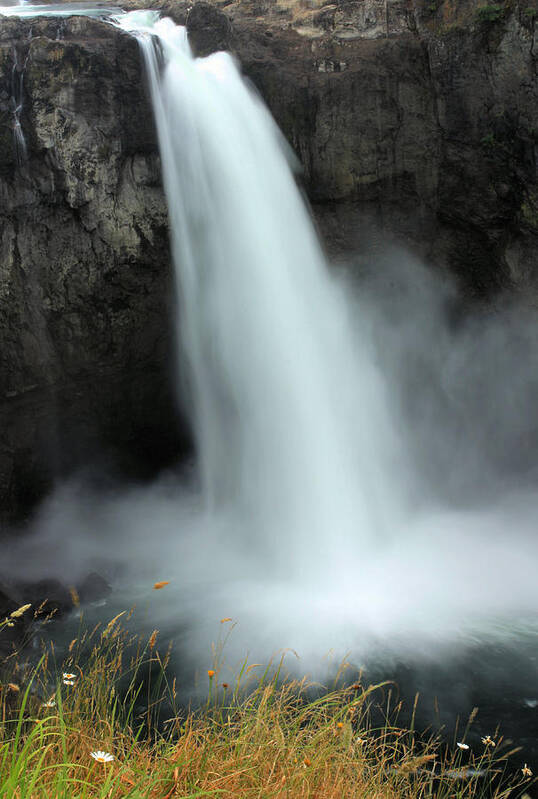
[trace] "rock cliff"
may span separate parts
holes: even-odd
[[[0,511],[5,519],[20,515],[49,488],[54,479],[97,460],[101,469],[142,474],[178,451],[182,432],[176,419],[170,379],[172,336],[168,320],[173,293],[169,260],[167,217],[151,113],[137,42],[103,23],[84,18],[42,19],[30,21],[3,19],[0,24],[0,221],[2,237],[0,268],[0,409]],[[24,139],[16,140],[13,126],[19,120]]]
[[[302,161],[306,188],[331,249],[352,251],[394,236],[419,252],[430,262],[455,273],[468,296],[483,297],[505,289],[536,295],[538,284],[538,56],[536,3],[524,0],[491,5],[473,0],[345,0],[325,5],[319,0],[304,2],[228,0],[221,4],[234,29],[228,43],[261,93]],[[208,14],[203,51],[208,52],[208,31],[215,13]],[[191,23],[188,16],[173,2],[168,8]],[[196,19],[194,42],[201,26]]]
[[[173,343],[170,320],[173,292],[168,250],[167,221],[155,135],[136,41],[102,22],[74,18],[0,21],[0,216],[2,235],[0,270],[0,410],[0,513],[5,519],[24,514],[57,477],[95,460],[115,471],[144,474],[174,458],[189,443],[175,409],[171,370]],[[316,0],[238,0],[196,5],[165,0],[157,6],[188,26],[192,44],[201,55],[223,46],[233,50],[270,107],[303,164],[305,186],[331,253],[365,251],[388,239],[400,240],[439,268],[455,272],[466,295],[483,299],[505,289],[536,297],[538,285],[538,105],[536,7],[528,0],[485,5],[467,0],[346,0],[324,5]]]

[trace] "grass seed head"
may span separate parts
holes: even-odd
[[[10,617],[13,618],[18,618],[22,616],[31,606],[31,604],[25,604],[17,609],[10,613]]]

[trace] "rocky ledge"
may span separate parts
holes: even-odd
[[[171,386],[172,340],[170,317],[173,293],[169,256],[167,217],[151,111],[137,41],[103,23],[86,18],[42,19],[30,21],[3,19],[0,23],[0,220],[2,236],[0,267],[0,407],[0,516],[7,520],[22,516],[61,476],[94,463],[102,472],[142,475],[176,457],[183,440]],[[15,136],[18,121],[24,140]]]

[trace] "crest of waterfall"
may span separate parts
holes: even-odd
[[[372,359],[355,347],[350,310],[342,287],[329,273],[317,236],[293,175],[287,145],[265,106],[242,78],[231,55],[221,52],[199,59],[191,54],[185,29],[153,12],[132,12],[117,18],[118,25],[138,35],[148,74],[162,161],[162,171],[168,204],[177,289],[182,392],[186,392],[197,443],[202,491],[208,513],[229,515],[237,533],[281,564],[304,564],[308,573],[319,564],[326,571],[387,532],[396,498],[389,493],[390,471],[397,466],[396,447],[387,419],[382,384]]]

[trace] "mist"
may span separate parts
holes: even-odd
[[[165,473],[154,484],[97,489],[83,475],[61,484],[41,508],[28,534],[13,541],[3,559],[3,570],[26,580],[54,576],[71,585],[93,568],[111,580],[114,590],[109,609],[98,609],[107,616],[136,604],[135,627],[160,629],[197,668],[209,662],[211,644],[222,634],[220,618],[231,617],[236,625],[225,649],[231,669],[246,655],[263,664],[287,647],[295,651],[286,661],[291,670],[319,675],[345,656],[357,664],[380,653],[441,660],[478,641],[515,640],[533,626],[538,599],[536,466],[531,456],[537,430],[537,323],[524,305],[485,310],[462,308],[453,285],[404,251],[392,248],[367,269],[339,265],[337,279],[354,324],[354,347],[359,368],[367,351],[387,401],[388,424],[398,440],[396,467],[386,473],[383,496],[395,498],[383,536],[373,540],[358,529],[354,540],[342,541],[341,529],[353,532],[347,521],[333,539],[328,529],[327,551],[320,552],[308,529],[284,532],[295,537],[286,549],[283,533],[233,507],[207,508],[194,468]],[[165,590],[154,592],[151,585],[158,580],[171,581]]]
[[[226,649],[231,664],[249,656],[262,664],[281,650],[294,650],[288,666],[317,675],[327,669],[327,655],[359,661],[381,651],[441,658],[472,641],[516,637],[533,624],[537,603],[537,464],[533,456],[538,440],[538,321],[525,304],[468,309],[449,280],[398,247],[330,269],[284,152],[281,134],[259,97],[244,82],[232,58],[224,52],[194,60],[184,30],[153,12],[133,12],[117,18],[117,24],[138,37],[147,70],[163,168],[177,289],[178,390],[192,427],[197,452],[191,466],[168,472],[152,485],[99,488],[80,474],[61,484],[36,515],[30,534],[12,541],[1,566],[28,579],[56,576],[67,585],[95,569],[114,585],[109,616],[136,604],[138,629],[159,628],[196,667],[207,663],[225,617],[236,623]],[[170,581],[163,591],[152,591],[156,581]]]

